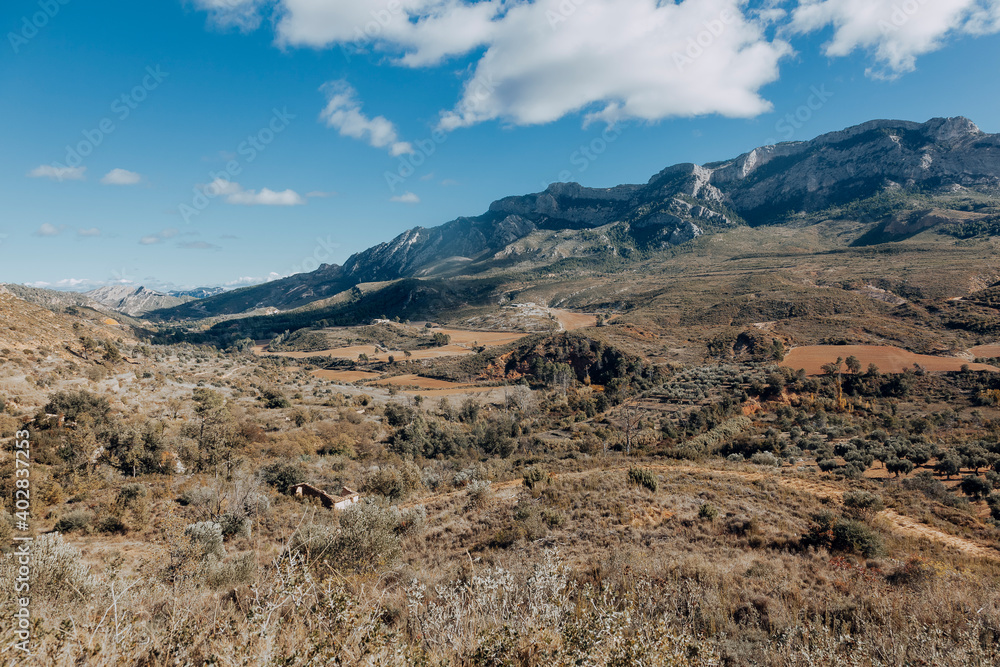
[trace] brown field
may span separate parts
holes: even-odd
[[[388,357],[392,356],[397,360],[405,359],[405,353],[400,350],[393,350],[387,353],[377,351],[374,345],[355,345],[351,346],[304,352],[297,351],[281,352],[266,352],[262,346],[255,347],[255,353],[263,355],[278,356],[300,359],[315,357],[326,357],[351,360],[357,360],[360,354],[365,354],[372,361],[388,361]],[[435,348],[411,351],[411,360],[432,359],[473,354],[473,350],[454,344]]]
[[[789,351],[781,365],[797,370],[804,369],[808,375],[823,375],[822,365],[836,361],[837,357],[846,358],[853,355],[858,358],[864,368],[873,363],[883,372],[900,373],[918,364],[927,371],[937,372],[958,371],[965,363],[973,370],[1000,371],[1000,369],[990,365],[971,363],[964,359],[955,357],[945,357],[917,354],[900,348],[887,346],[853,345],[838,346],[830,345],[796,347]]]
[[[550,309],[550,311],[557,319],[566,331],[572,331],[578,329],[596,326],[597,320],[596,315],[559,309]]]
[[[969,351],[975,358],[993,358],[1000,357],[1000,344],[995,344],[991,345],[984,345],[973,347]]]
[[[325,380],[329,380],[337,382],[345,382],[350,383],[360,381],[376,379],[382,376],[378,373],[362,371],[346,371],[324,370],[317,370],[310,373],[315,377]]]
[[[379,385],[412,386],[422,389],[462,389],[474,386],[473,385],[457,383],[444,380],[423,377],[413,374],[407,374],[384,379],[373,383]]]
[[[489,347],[502,345],[517,341],[529,334],[523,333],[478,331],[443,328],[435,328],[430,331],[435,334],[439,332],[451,336],[452,345],[471,345],[476,344]]]

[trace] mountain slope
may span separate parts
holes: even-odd
[[[138,316],[157,309],[174,307],[191,300],[191,297],[176,297],[152,290],[142,286],[135,287],[128,285],[108,285],[86,292],[85,296],[112,309],[131,316]]]
[[[901,198],[960,191],[993,192],[1000,186],[1000,135],[988,135],[964,117],[917,122],[877,120],[802,142],[791,142],[758,148],[731,160],[704,165],[680,164],[666,168],[643,185],[621,185],[611,188],[587,188],[575,183],[555,183],[540,193],[499,199],[482,216],[459,218],[434,228],[418,227],[350,257],[342,267],[332,267],[198,301],[197,305],[157,313],[169,318],[234,314],[265,307],[288,309],[342,292],[359,283],[438,276],[477,275],[491,270],[532,269],[568,258],[617,257],[633,249],[653,252],[681,245],[707,233],[723,231],[745,224],[758,225],[782,223],[792,214],[812,214],[884,193],[898,193]]]

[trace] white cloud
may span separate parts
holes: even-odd
[[[410,204],[415,204],[420,202],[420,198],[415,194],[411,192],[407,192],[402,195],[391,197],[390,201],[394,202]]]
[[[211,22],[221,27],[234,27],[244,32],[256,29],[261,21],[261,15],[265,0],[194,0],[195,6],[199,9],[207,11]]]
[[[97,237],[101,235],[101,229],[94,227],[92,228],[82,228],[78,230],[78,235],[85,237]]]
[[[48,178],[51,180],[60,182],[68,180],[84,180],[85,176],[86,167],[62,167],[50,165],[41,165],[28,172],[27,176],[33,178]]]
[[[236,287],[260,284],[279,279],[283,276],[275,272],[271,272],[265,277],[257,277],[243,276],[231,281],[226,282],[223,286],[230,287]]]
[[[238,193],[232,194],[227,197],[227,202],[231,204],[250,205],[291,206],[298,205],[302,205],[306,203],[305,199],[294,191],[289,189],[279,192],[274,191],[267,188],[262,188],[259,192],[252,190],[242,191]]]
[[[792,51],[787,42],[766,36],[765,25],[781,16],[774,10],[749,18],[743,14],[744,0],[685,0],[679,4],[654,0],[544,0],[516,3],[493,0],[471,3],[460,0],[408,0],[393,14],[382,0],[333,3],[322,0],[280,0],[278,43],[295,46],[379,49],[396,55],[395,63],[413,67],[437,65],[449,57],[488,47],[465,83],[463,93],[454,108],[442,114],[440,129],[449,130],[497,119],[517,125],[543,124],[577,112],[610,122],[629,117],[646,120],[717,113],[734,117],[752,117],[771,108],[757,91],[778,78],[778,62]],[[327,108],[342,112],[344,127],[364,127],[364,123],[352,122],[348,112],[359,108],[350,96]]]
[[[157,233],[144,236],[137,242],[141,245],[151,245],[160,243],[165,240],[171,239],[178,235],[179,230],[175,228],[166,228]]]
[[[138,184],[141,180],[140,174],[119,168],[114,168],[101,179],[101,183],[107,185],[131,185]]]
[[[302,205],[306,204],[306,199],[293,190],[289,189],[278,192],[265,187],[259,191],[253,190],[245,190],[239,183],[222,179],[216,179],[211,183],[201,186],[206,195],[213,197],[224,196],[227,203],[237,205],[255,205],[288,206]]]
[[[337,129],[340,135],[366,141],[374,147],[381,148],[388,147],[391,155],[396,156],[414,152],[410,143],[399,141],[397,131],[393,123],[382,116],[368,117],[362,111],[362,106],[355,89],[343,80],[327,82],[321,89],[327,97],[327,104],[320,114],[320,118],[330,127]]]
[[[997,32],[1000,28],[1000,0],[911,0],[907,3],[896,0],[802,0],[793,12],[791,30],[801,33],[811,32],[831,26],[834,35],[824,46],[825,54],[832,57],[846,56],[859,48],[870,51],[877,66],[869,69],[867,74],[879,78],[892,78],[914,69],[917,57],[942,48],[950,37],[960,34],[978,35]]]
[[[49,223],[43,223],[34,234],[35,236],[44,237],[53,237],[59,235],[63,229],[55,226]]]
[[[610,123],[628,119],[651,120],[716,114],[731,117],[753,117],[772,108],[759,91],[779,78],[779,64],[794,52],[786,38],[832,28],[833,38],[823,47],[827,55],[839,58],[860,49],[870,51],[875,64],[869,75],[891,77],[913,69],[917,57],[941,47],[955,36],[1000,33],[1000,0],[712,0],[402,0],[388,4],[383,0],[271,0],[277,43],[280,47],[341,48],[347,53],[380,53],[397,66],[436,67],[452,57],[477,54],[477,62],[465,72],[459,99],[440,114],[439,129],[450,130],[495,120],[514,125],[542,124],[580,113],[586,123],[598,120]],[[354,89],[339,80],[324,87],[328,102],[320,117],[344,135],[360,139],[399,155],[413,151],[412,145],[398,140],[396,127],[383,116],[366,117]],[[261,6],[256,0],[197,0],[217,12],[218,5],[235,4],[246,17],[258,14]]]
[[[89,279],[67,278],[52,282],[40,281],[24,283],[30,287],[61,289],[72,289],[82,287],[89,287],[95,285],[95,282]]]
[[[589,0],[569,14],[558,0],[542,0],[510,9],[495,30],[490,47],[478,63],[454,109],[441,115],[440,128],[450,130],[497,118],[518,125],[542,124],[582,111],[586,122],[601,120],[611,123],[630,118],[652,121],[667,117],[718,114],[731,117],[752,117],[772,108],[757,92],[779,76],[778,62],[792,50],[784,40],[768,41],[762,24],[744,17],[740,0],[688,0],[680,4],[640,0]]]
[[[182,249],[209,250],[221,250],[221,247],[217,245],[202,241],[195,241],[191,242],[182,242],[177,244],[177,247]]]

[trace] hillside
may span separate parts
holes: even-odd
[[[173,296],[141,286],[121,285],[108,285],[86,292],[85,296],[107,307],[130,316],[140,316],[150,311],[173,307],[192,300],[194,297],[181,297]]]

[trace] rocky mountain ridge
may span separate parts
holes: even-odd
[[[290,308],[346,290],[359,283],[476,273],[515,265],[525,255],[539,261],[553,261],[570,256],[590,256],[634,248],[655,251],[686,243],[700,236],[747,224],[756,226],[781,223],[793,214],[814,213],[886,192],[922,194],[971,190],[994,193],[1000,185],[1000,135],[986,134],[965,117],[933,119],[925,123],[889,120],[876,120],[804,141],[759,147],[730,160],[702,165],[686,163],[669,166],[642,184],[629,184],[606,188],[590,188],[574,183],[554,183],[542,192],[498,199],[479,217],[461,217],[433,228],[417,227],[350,257],[342,267],[327,265],[310,274],[302,274],[198,301],[196,311],[190,306],[163,313],[170,317],[237,313],[260,307]]]

